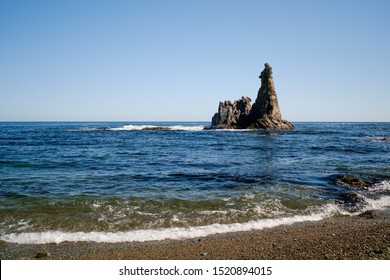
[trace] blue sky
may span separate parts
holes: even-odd
[[[283,117],[291,121],[390,121],[390,1],[228,1],[185,1],[49,1],[0,1],[0,121],[210,121],[221,100],[234,100],[246,95],[255,100],[260,83],[258,76],[266,61],[273,67],[275,84]]]

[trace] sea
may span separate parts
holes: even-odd
[[[354,216],[370,211],[388,211],[390,207],[390,140],[390,123],[295,123],[294,131],[254,130],[211,130],[208,122],[0,122],[0,241],[23,244],[37,244],[84,241],[91,242],[138,242],[198,238],[211,235],[253,230],[341,216]],[[364,188],[343,182],[343,175],[369,181],[373,186]]]

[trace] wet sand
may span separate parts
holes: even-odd
[[[298,223],[290,226],[281,226],[269,229],[211,236],[197,239],[138,243],[139,242],[117,243],[68,242],[57,244],[49,244],[35,245],[0,243],[0,256],[1,260],[10,259],[74,259],[78,260],[85,259],[99,260],[108,259],[118,260],[123,259],[211,259],[234,259],[238,260],[255,259],[291,260],[296,259],[302,260],[347,259],[390,259],[390,214],[383,212],[374,212],[373,215],[354,217],[337,217],[315,222]]]

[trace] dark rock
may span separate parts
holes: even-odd
[[[364,198],[365,197],[355,193],[345,193],[340,195],[341,200],[337,200],[336,203],[341,205],[343,209],[347,210],[349,212],[353,213],[360,212],[362,209],[367,203]]]
[[[273,74],[271,66],[267,62],[264,69],[261,73],[259,77],[261,80],[261,86],[258,92],[257,98],[250,111],[245,125],[250,128],[259,129],[273,129],[290,130],[295,127],[288,121],[282,119],[275,88],[273,80]]]
[[[201,242],[201,239],[196,239],[198,240],[194,240],[191,242],[196,243]]]
[[[35,258],[40,259],[45,259],[51,256],[52,255],[48,252],[39,252],[35,257]]]
[[[230,101],[220,102],[218,113],[215,114],[212,119],[212,127],[216,128],[261,129],[293,130],[294,126],[289,122],[282,119],[277,97],[272,75],[273,75],[271,66],[266,62],[264,69],[259,76],[261,80],[261,85],[255,102],[252,107],[250,104],[251,99],[247,97],[243,97],[239,100],[232,102]]]
[[[242,98],[233,102],[230,101],[220,102],[218,110],[218,113],[215,114],[212,119],[212,128],[225,129],[239,128],[240,122],[242,122],[244,118],[248,115],[251,108],[251,98],[243,96]]]
[[[166,127],[146,127],[142,128],[142,130],[170,130],[170,128]]]
[[[382,254],[385,252],[381,249],[375,249],[373,252],[376,254]]]
[[[355,193],[349,193],[345,194],[345,199],[344,199],[345,201],[343,202],[348,203],[365,203],[365,201],[364,197],[361,196]]]
[[[365,179],[350,175],[342,175],[337,178],[336,182],[340,184],[345,185],[353,189],[358,189],[360,188],[367,189],[367,190],[373,187],[374,185],[373,183]]]
[[[358,215],[359,217],[363,217],[369,219],[373,219],[374,217],[374,212],[371,210],[367,210],[369,211],[366,211]]]

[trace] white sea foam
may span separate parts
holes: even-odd
[[[318,209],[313,208],[312,213],[304,215],[298,215],[287,217],[282,217],[254,220],[242,223],[222,224],[216,223],[208,225],[191,227],[177,227],[139,230],[116,232],[73,232],[55,231],[35,232],[13,233],[2,235],[0,240],[11,243],[28,244],[38,244],[67,242],[79,242],[77,241],[114,243],[121,242],[134,242],[157,241],[169,239],[187,239],[203,237],[215,234],[219,234],[255,230],[259,230],[284,225],[289,225],[300,222],[317,221],[337,215],[355,216],[368,210],[382,210],[390,207],[390,196],[382,196],[377,199],[365,198],[365,204],[363,208],[356,212],[349,212],[340,205],[332,203],[327,204]],[[380,184],[385,188],[389,188],[389,182],[385,181]],[[178,221],[178,216],[173,219]]]
[[[328,205],[320,212],[307,215],[298,215],[291,217],[285,217],[270,219],[264,219],[243,223],[221,224],[216,223],[210,225],[182,228],[177,227],[171,228],[150,229],[121,232],[72,232],[56,231],[36,232],[14,233],[4,235],[0,239],[4,241],[12,243],[27,244],[58,243],[67,241],[72,242],[80,241],[113,243],[120,242],[135,242],[156,241],[168,239],[185,239],[196,238],[216,234],[264,229],[282,225],[288,225],[299,222],[313,221],[317,221],[333,215],[339,213],[340,209],[334,205]]]
[[[253,194],[245,194],[242,198],[245,200],[253,200],[255,197],[255,195]]]
[[[168,126],[148,125],[125,125],[125,126],[114,128],[107,129],[107,130],[118,131],[124,131],[143,130],[150,130],[158,128],[162,128],[166,130],[186,131],[199,131],[204,130],[205,126],[186,126],[180,125]]]
[[[390,207],[390,196],[388,195],[383,195],[378,198],[371,198],[364,195],[362,195],[364,199],[364,204],[362,209],[357,214],[370,210],[383,210]],[[375,184],[375,189],[374,187],[371,191],[370,189],[371,193],[377,193],[386,192],[390,191],[390,181],[385,180],[379,183]]]
[[[249,131],[255,131],[255,129],[213,129],[209,131],[219,132],[220,131],[232,132],[236,132]]]
[[[203,126],[186,126],[178,125],[176,126],[170,126],[169,128],[172,130],[176,130],[193,131],[199,131],[204,130],[205,127]]]
[[[374,199],[366,198],[365,201],[368,204],[364,207],[363,211],[364,210],[363,212],[369,210],[382,210],[390,206],[390,196],[383,196],[378,199]]]
[[[377,183],[373,189],[373,191],[390,191],[390,181],[384,180],[386,181],[383,181],[379,183]]]
[[[98,129],[95,127],[82,127],[78,129],[73,129],[69,131],[94,131]]]

